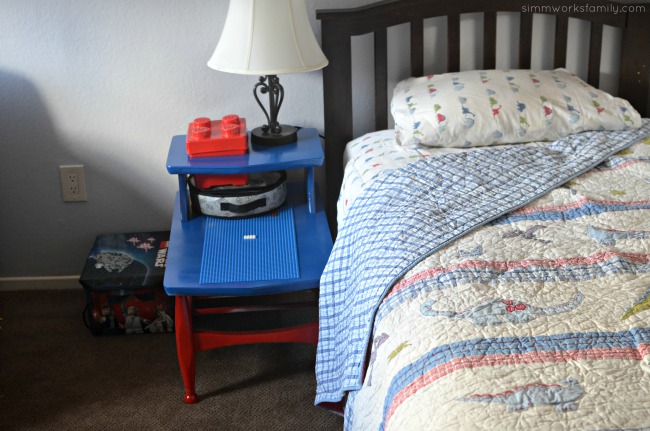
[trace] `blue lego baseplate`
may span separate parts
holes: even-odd
[[[256,217],[239,219],[223,219],[208,217],[206,221],[203,251],[199,283],[206,284],[288,279],[300,278],[293,210],[284,203],[276,212]]]

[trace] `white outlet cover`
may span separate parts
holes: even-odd
[[[87,201],[85,182],[84,165],[59,165],[59,170],[61,185],[62,198],[64,202],[83,202]]]

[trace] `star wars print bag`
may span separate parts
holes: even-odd
[[[286,200],[286,171],[274,171],[270,172],[253,173],[248,176],[248,184],[242,185],[223,185],[206,188],[197,188],[194,175],[188,180],[193,212],[221,218],[244,218],[263,214],[277,209]]]
[[[102,235],[98,236],[88,257],[80,278],[80,282],[84,288],[86,304],[83,314],[84,324],[96,335],[158,333],[173,332],[174,324],[174,298],[166,295],[163,286],[169,236],[169,231]]]

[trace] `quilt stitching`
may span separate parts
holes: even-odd
[[[527,203],[544,193],[584,172],[647,134],[650,129],[650,122],[646,121],[640,129],[622,132],[587,132],[538,148],[513,148],[446,155],[422,160],[406,166],[384,176],[365,190],[352,206],[321,280],[321,323],[316,367],[318,383],[316,402],[339,402],[347,390],[358,389],[373,315],[380,300],[395,280],[423,258],[463,234]],[[446,214],[461,216],[462,224],[455,221]],[[391,250],[391,260],[381,260]],[[341,307],[335,313],[330,307],[335,304]]]

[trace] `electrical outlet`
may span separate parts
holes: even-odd
[[[59,170],[61,185],[62,197],[64,202],[78,202],[87,201],[87,197],[85,184],[84,165],[60,165]]]

